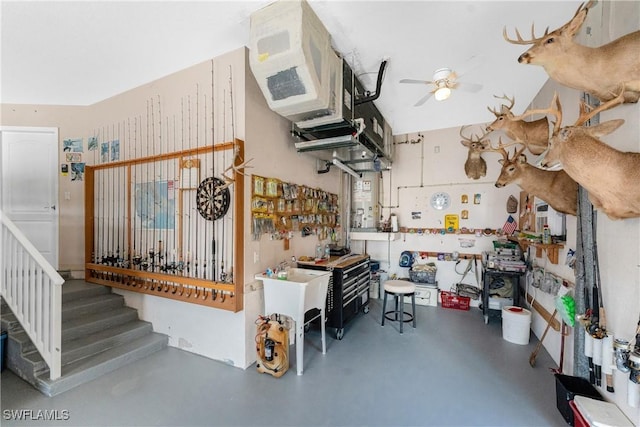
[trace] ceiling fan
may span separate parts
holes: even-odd
[[[433,95],[436,100],[441,101],[446,99],[450,96],[453,89],[459,89],[474,93],[479,91],[483,87],[481,84],[475,83],[461,82],[457,81],[458,75],[454,71],[449,68],[440,68],[434,72],[433,79],[432,81],[425,80],[405,79],[400,80],[400,83],[421,84],[431,85],[433,86],[432,90],[415,104],[416,107],[422,105]]]

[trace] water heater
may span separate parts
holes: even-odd
[[[361,178],[352,180],[352,188],[351,221],[352,229],[358,231],[377,231],[380,219],[379,202],[379,189],[380,177],[378,172],[368,172],[362,174]]]

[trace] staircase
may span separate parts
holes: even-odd
[[[0,309],[2,329],[8,332],[6,344],[6,366],[12,371],[46,395],[53,396],[73,388],[166,347],[168,339],[166,335],[154,333],[150,323],[139,320],[137,310],[124,306],[124,298],[120,295],[112,293],[111,288],[87,283],[81,280],[67,280],[62,287],[62,376],[51,381],[48,367],[14,315],[3,302]]]

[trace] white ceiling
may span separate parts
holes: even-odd
[[[388,62],[380,98],[375,102],[397,135],[401,134],[491,121],[494,117],[485,107],[499,105],[492,95],[516,96],[515,113],[522,112],[548,78],[541,67],[518,64],[517,57],[528,47],[509,44],[501,37],[504,26],[513,37],[515,26],[527,38],[535,21],[537,36],[549,25],[551,31],[571,19],[581,1],[380,1],[310,0],[311,5],[332,35],[334,48],[344,56],[358,74],[371,72],[360,77],[369,90],[375,90],[376,72],[382,59],[387,58]],[[248,44],[250,14],[272,1],[174,1],[152,2],[79,1],[13,2],[1,0],[1,74],[0,99],[2,103],[73,105],[89,105],[156,79]],[[463,74],[459,80],[484,84],[481,92],[473,93],[456,90],[448,100],[439,102],[432,98],[419,108],[413,105],[426,94],[429,86],[400,84],[402,78],[431,80],[434,70],[448,66]],[[601,13],[597,7],[590,13]]]

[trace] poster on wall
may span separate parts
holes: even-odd
[[[70,138],[72,139],[67,139],[63,140],[63,151],[66,152],[83,152],[83,139],[81,138]]]
[[[85,163],[81,162],[75,163],[76,162],[72,163],[71,164],[71,181],[83,181],[84,174],[85,168]]]
[[[452,232],[458,229],[459,227],[459,216],[456,214],[446,214],[444,220],[445,218],[445,229],[450,232]]]
[[[144,182],[135,185],[135,204],[136,220],[142,229],[158,229],[171,230],[175,228],[175,191],[177,186],[177,182],[173,180],[166,181]]]
[[[88,147],[87,145],[88,151],[93,151],[97,150],[98,146],[98,138],[95,136],[90,136],[92,137],[88,137]]]
[[[109,142],[103,142],[101,145],[101,149],[100,154],[101,162],[104,163],[108,162],[109,158]]]
[[[80,162],[82,158],[82,154],[80,153],[65,153],[66,161],[69,162]]]
[[[118,161],[120,158],[120,145],[119,140],[115,140],[111,142],[111,156],[110,160],[113,161]]]

